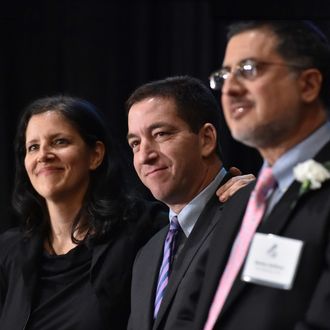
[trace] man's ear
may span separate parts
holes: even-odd
[[[102,162],[104,157],[105,151],[105,147],[102,141],[97,141],[91,154],[90,163],[90,170],[95,170]]]
[[[201,154],[203,157],[207,157],[211,155],[211,154],[215,152],[217,144],[217,133],[215,128],[212,124],[208,123],[207,123],[202,126],[202,127],[199,132],[200,142]]]
[[[315,101],[319,96],[323,79],[322,75],[318,69],[310,68],[312,69],[307,69],[303,71],[300,75],[299,79],[300,79],[301,94],[303,101],[307,102],[308,103]]]

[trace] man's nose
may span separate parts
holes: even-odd
[[[245,88],[244,81],[242,81],[242,77],[232,73],[230,73],[227,78],[227,79],[224,80],[223,85],[221,91],[222,94],[227,95],[235,95],[240,94],[245,91]]]
[[[148,141],[141,141],[140,144],[138,153],[139,161],[141,164],[148,163],[153,160],[157,158],[157,147],[152,142]]]

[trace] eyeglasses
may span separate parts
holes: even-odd
[[[270,65],[274,65],[285,66],[294,68],[299,69],[305,69],[307,68],[297,65],[293,64],[279,63],[259,61],[254,60],[250,59],[245,59],[238,64],[233,70],[227,67],[222,67],[221,69],[214,72],[209,77],[211,89],[216,90],[221,90],[226,79],[227,79],[232,75],[239,79],[249,80],[250,81],[256,79],[260,75],[260,71],[263,66]]]

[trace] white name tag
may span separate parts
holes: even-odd
[[[287,290],[291,289],[293,284],[303,245],[303,242],[299,240],[268,234],[256,233],[253,238],[245,264],[241,279],[244,281],[268,286]]]

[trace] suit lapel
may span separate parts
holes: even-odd
[[[278,234],[282,232],[290,217],[292,213],[297,206],[296,202],[298,197],[299,189],[300,185],[298,182],[294,181],[290,186],[286,192],[275,206],[270,215],[266,219],[265,218],[257,231],[263,233],[269,233]]]
[[[93,281],[94,275],[94,271],[95,266],[99,259],[105,252],[110,246],[111,249],[111,245],[108,241],[107,243],[99,244],[95,244],[93,247],[91,267],[91,277]]]
[[[265,219],[263,221],[257,231],[263,233],[271,233],[276,235],[280,235],[283,231],[291,218],[292,213],[295,211],[299,204],[304,198],[299,199],[299,195],[300,183],[295,180],[290,186],[286,192],[275,206],[270,215]],[[248,284],[240,280],[240,272],[236,279],[224,305],[221,312],[220,317],[226,312],[231,305],[241,293]],[[324,162],[329,160],[330,148],[330,143],[327,143],[322,149],[314,158],[317,162]]]
[[[290,217],[290,216],[294,210],[291,206],[295,201],[297,197],[299,189],[299,184],[296,182],[294,182],[276,205],[269,216],[265,219],[263,219],[261,224],[257,231],[263,233],[270,233],[278,235],[282,232]],[[243,265],[237,277],[234,282],[231,290],[222,309],[220,316],[224,315],[227,310],[242,292],[248,284],[241,280],[241,272],[244,265],[243,261]],[[244,211],[241,217],[241,222],[244,215]],[[246,207],[248,200],[245,206]]]
[[[170,306],[179,285],[197,253],[205,241],[212,232],[219,219],[223,204],[218,201],[218,197],[214,195],[205,206],[195,225],[193,230],[183,248],[180,255],[174,265],[170,280],[166,289],[166,291],[159,310],[158,315],[153,328],[157,329],[162,319],[165,315],[167,310]],[[232,177],[229,173],[222,179],[221,185],[228,181]]]
[[[140,295],[139,300],[141,303],[139,307],[139,312],[143,321],[141,325],[143,329],[151,329],[153,322],[153,317],[154,305],[155,293],[158,280],[159,270],[162,260],[164,242],[168,229],[168,225],[152,238],[152,244],[148,245],[144,252],[143,263],[144,271],[143,276],[139,278],[139,283],[137,284],[141,289],[139,291]]]
[[[22,238],[20,245],[20,252],[19,256],[22,267],[22,275],[24,283],[26,298],[21,300],[24,301],[28,304],[28,309],[30,310],[35,288],[37,283],[39,266],[41,262],[42,245],[43,243],[41,231],[39,231],[31,237],[26,238]]]
[[[263,222],[258,231],[258,232],[267,233],[271,232],[272,233],[277,234],[281,233],[288,222],[292,214],[299,205],[299,203],[303,200],[305,196],[299,197],[299,191],[301,183],[295,180],[290,186],[286,193],[282,196],[281,200],[277,203],[269,216]],[[330,143],[327,143],[322,149],[314,158],[317,161],[322,163],[329,160],[330,148]]]
[[[199,305],[205,307],[201,314],[207,317],[208,311],[219,283],[220,277],[224,270],[231,250],[231,248],[241,224],[241,220],[244,214],[247,202],[249,198],[250,194],[256,183],[252,183],[239,191],[228,203],[222,215],[222,219],[218,225],[211,244],[212,249],[210,251],[206,272],[207,282],[203,287],[203,292],[202,292]]]
[[[258,231],[265,233],[272,232],[270,233],[278,234],[282,231],[287,223],[293,212],[304,198],[305,196],[299,197],[299,191],[301,183],[297,181],[294,181],[278,203],[275,206],[268,218],[263,223]],[[327,143],[321,150],[314,158],[318,162],[324,162],[329,160],[330,148],[330,143]]]
[[[158,329],[157,328],[170,305],[172,300],[181,281],[198,251],[212,231],[216,224],[222,207],[217,200],[216,196],[211,199],[207,206],[201,214],[197,221],[195,226],[190,236],[182,250],[180,255],[174,265],[170,280],[166,289],[166,291],[160,307],[158,315],[154,325],[154,329]]]

